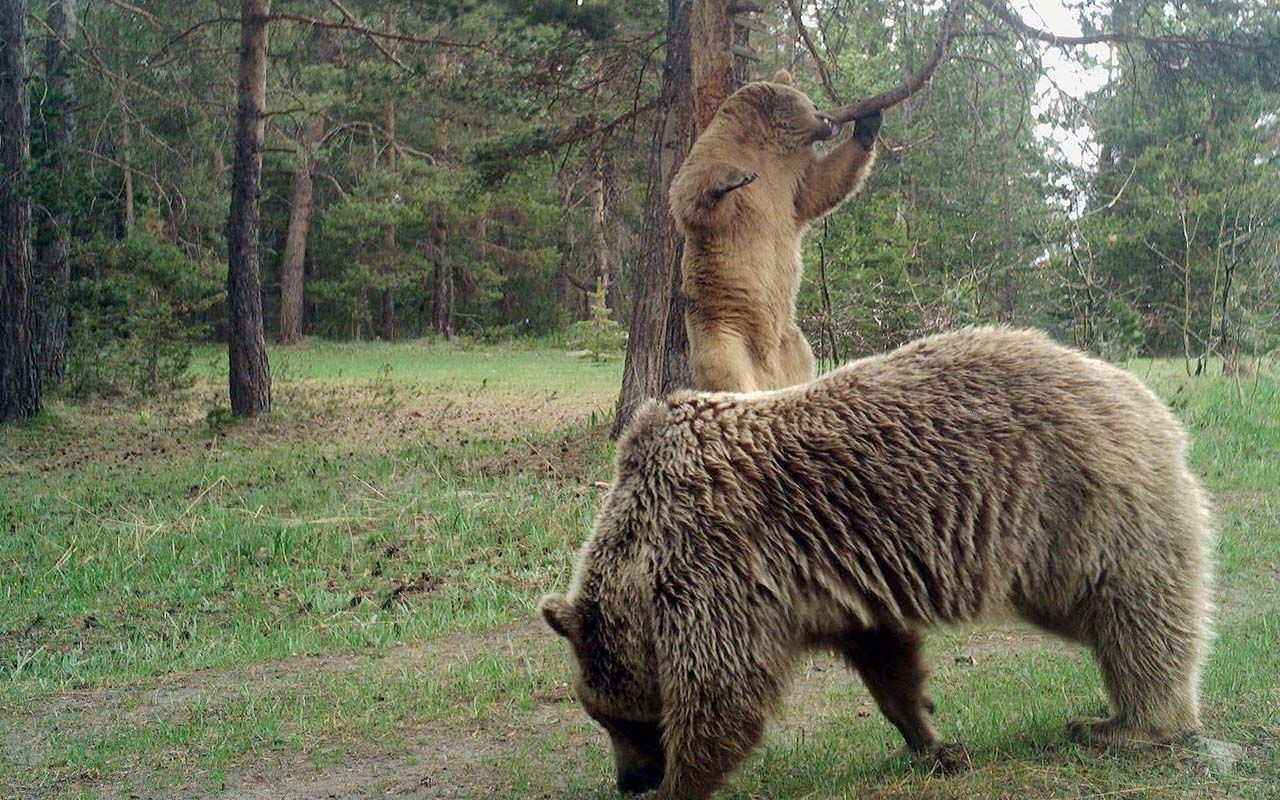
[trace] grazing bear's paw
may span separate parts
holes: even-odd
[[[931,755],[932,763],[931,768],[946,774],[955,774],[969,769],[972,765],[971,757],[963,744],[958,742],[947,742],[939,745]]]
[[[908,757],[915,765],[932,773],[953,774],[964,771],[971,767],[972,761],[966,747],[960,742],[948,742],[939,744],[931,750],[921,751],[913,750],[904,745],[893,752],[890,757]]]
[[[1124,724],[1114,717],[1068,721],[1067,727],[1070,737],[1079,743],[1107,746],[1152,743],[1152,739],[1143,736],[1132,727]]]

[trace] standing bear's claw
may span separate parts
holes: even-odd
[[[712,199],[718,200],[733,191],[748,185],[755,181],[758,177],[757,173],[739,169],[731,169],[724,174],[721,181],[710,192]]]

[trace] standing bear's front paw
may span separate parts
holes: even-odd
[[[877,110],[855,120],[853,136],[865,149],[870,149],[879,131],[882,121],[882,112]]]

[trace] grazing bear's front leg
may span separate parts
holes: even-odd
[[[801,181],[795,202],[797,219],[801,222],[807,222],[827,214],[860,188],[875,160],[874,142],[880,126],[880,112],[875,112],[856,121],[854,133],[849,139],[809,166]]]
[[[902,734],[910,750],[915,754],[932,760],[946,771],[954,771],[967,765],[968,759],[964,749],[960,744],[942,742],[932,723],[933,702],[925,691],[927,672],[923,659],[921,636],[915,632],[886,629],[875,629],[846,636],[842,650],[846,661],[859,672],[868,690],[885,716]]]

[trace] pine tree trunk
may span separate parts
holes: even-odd
[[[73,124],[70,44],[75,35],[76,24],[74,6],[71,0],[49,0],[47,21],[50,31],[45,44],[45,63],[48,97],[44,104],[45,138],[52,170],[57,177],[58,199],[51,203],[50,214],[41,216],[41,232],[38,252],[37,305],[39,361],[44,387],[59,385],[65,376],[65,356],[68,333],[67,298],[70,280],[70,211],[65,200],[70,180]]]
[[[258,239],[260,215],[259,202],[265,117],[267,26],[270,0],[241,0],[241,44],[239,55],[238,103],[230,211],[227,230],[229,260],[228,281],[230,392],[232,410],[237,416],[253,417],[271,410],[271,385],[263,328]]]
[[[639,246],[642,255],[636,265],[636,285],[622,385],[613,432],[616,437],[624,429],[639,404],[646,398],[659,396],[692,383],[684,315],[687,302],[681,289],[681,260],[683,241],[669,213],[667,203],[670,184],[697,135],[735,86],[732,47],[734,29],[728,0],[669,0],[662,101],[649,167],[649,190],[646,197]]]
[[[313,168],[312,157],[308,150],[323,135],[324,117],[317,116],[308,127],[302,149],[301,161],[293,178],[290,194],[290,210],[285,245],[280,267],[281,301],[279,341],[283,344],[294,344],[301,340],[303,333],[304,310],[305,258],[313,209]]]
[[[389,341],[394,340],[395,328],[395,278],[396,234],[394,222],[384,225],[383,258],[386,284],[382,291],[380,328],[382,340]],[[384,101],[384,128],[386,135],[386,164],[389,172],[395,172],[397,159],[396,109],[394,97],[389,95]],[[384,9],[383,28],[389,31],[393,28],[393,12],[389,7]],[[387,58],[390,63],[394,56],[393,42]]]
[[[132,162],[132,153],[133,145],[131,128],[129,121],[123,121],[120,127],[120,147],[119,160],[122,164],[123,176],[123,200],[121,238],[126,238],[131,235],[135,226],[136,214]]]
[[[453,331],[452,319],[454,298],[454,289],[452,271],[448,260],[447,237],[447,227],[442,212],[435,217],[432,247],[433,271],[433,322],[436,333],[446,338],[451,338]]]
[[[605,159],[600,147],[595,147],[590,156],[591,170],[590,195],[591,199],[594,248],[592,260],[592,283],[599,296],[591,298],[591,303],[603,303],[606,307],[611,296],[610,277],[611,277],[607,238],[607,196],[605,180]],[[588,319],[594,318],[592,314],[587,314]]]
[[[279,338],[282,344],[298,343],[304,335],[305,313],[305,260],[314,205],[314,190],[315,148],[323,138],[325,126],[324,113],[317,113],[305,130],[299,148],[299,164],[293,178],[290,194],[290,213],[284,251],[280,267],[281,301]],[[331,64],[337,59],[340,49],[335,31],[317,28],[311,34],[314,51],[311,61],[316,64]]]
[[[26,0],[0,0],[0,423],[25,419],[39,412],[42,406],[41,382],[37,360],[35,334],[33,327],[29,183],[27,177],[29,157],[29,100],[25,43],[27,7]]]

